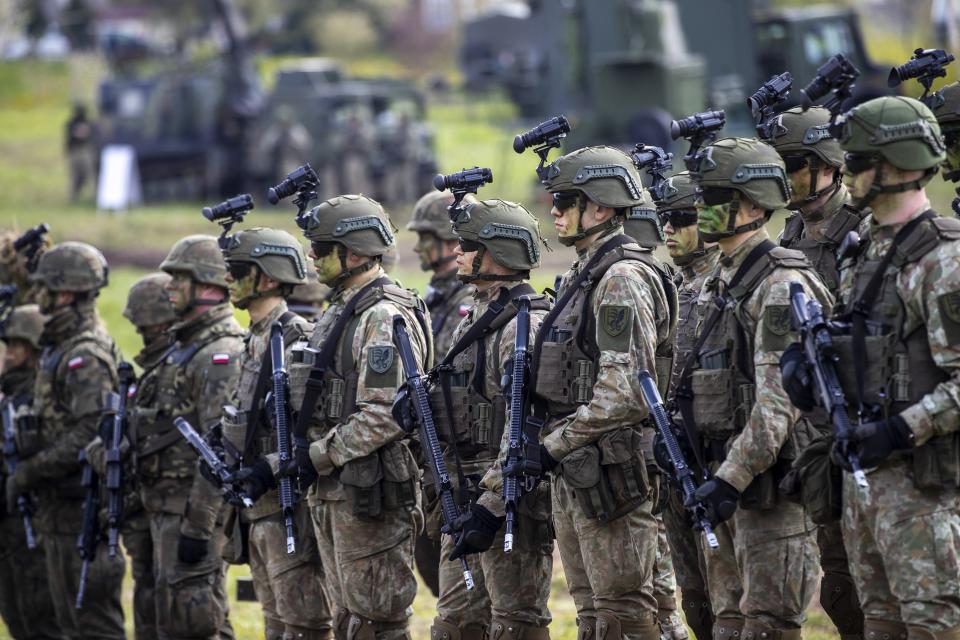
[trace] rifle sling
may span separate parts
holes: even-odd
[[[693,405],[693,395],[691,385],[693,370],[700,352],[721,318],[727,302],[726,292],[735,288],[756,263],[776,247],[771,241],[765,240],[752,249],[734,275],[724,292],[718,293],[714,299],[714,306],[704,323],[701,331],[693,347],[688,354],[681,371],[675,393],[676,402],[681,414],[683,430],[702,470],[706,474],[707,468],[703,448],[694,416]]]

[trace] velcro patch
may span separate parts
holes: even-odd
[[[70,370],[76,370],[82,368],[85,364],[83,356],[78,356],[69,360],[67,364]]]
[[[230,354],[224,353],[216,353],[212,355],[211,360],[213,364],[221,365],[225,364],[229,364],[231,359]]]
[[[367,348],[367,363],[364,381],[368,388],[391,388],[397,386],[398,366],[398,360],[395,347],[391,345],[378,345]]]
[[[633,309],[624,305],[602,305],[599,310],[598,325],[600,329],[597,336],[599,349],[608,350],[623,352],[629,349],[632,332],[632,323]]]
[[[960,344],[960,290],[943,294],[938,299],[938,304],[942,323],[948,344],[953,345]]]
[[[763,317],[762,346],[765,351],[783,351],[793,340],[791,314],[789,305],[769,305],[764,310]]]

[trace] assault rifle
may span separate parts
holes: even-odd
[[[663,440],[673,469],[674,480],[679,484],[683,492],[685,502],[693,495],[697,488],[694,479],[694,475],[683,455],[656,385],[647,370],[642,370],[638,375],[642,393],[645,402]],[[696,503],[693,507],[689,507],[690,513],[704,533],[709,546],[714,549],[719,548],[719,543],[707,517],[705,507],[700,503]]]
[[[75,604],[76,609],[83,609],[85,592],[90,563],[94,559],[102,537],[99,518],[101,504],[100,489],[100,479],[87,458],[85,449],[80,449],[78,459],[82,465],[81,485],[86,491],[82,514],[81,529],[77,539],[76,546],[82,562]]]
[[[234,480],[234,475],[230,472],[214,450],[203,440],[189,422],[180,416],[173,420],[176,427],[192,449],[197,453],[201,460],[201,464],[206,464],[211,472],[211,476],[218,479],[218,485],[227,501],[233,504],[238,504],[250,509],[254,505],[253,501]]]
[[[106,444],[106,486],[108,494],[107,519],[107,534],[109,554],[111,558],[116,556],[119,546],[119,532],[124,509],[123,464],[121,453],[121,444],[127,425],[127,402],[131,387],[135,383],[136,377],[133,367],[127,362],[121,362],[118,368],[119,386],[117,408],[112,420],[109,440]]]
[[[284,358],[283,325],[277,320],[271,326],[270,344],[272,367],[272,395],[273,415],[276,432],[279,457],[279,468],[283,469],[287,467],[292,458],[290,433],[289,390],[288,376],[285,365]],[[296,503],[292,481],[290,475],[282,475],[279,480],[279,499],[285,523],[287,554],[296,553],[294,512]]]
[[[820,303],[807,297],[800,282],[792,282],[790,286],[791,314],[794,326],[800,335],[802,348],[813,377],[814,389],[819,404],[828,412],[837,447],[849,464],[855,480],[860,487],[868,488],[868,482],[860,464],[858,453],[850,447],[851,427],[847,410],[847,402],[836,370],[837,354],[833,346],[829,323],[825,318]]]
[[[406,403],[407,407],[401,407],[401,424],[409,433],[415,424],[419,427],[422,449],[440,499],[441,511],[444,522],[444,532],[452,536],[462,512],[454,500],[452,485],[439,440],[422,374],[414,356],[406,323],[402,316],[396,315],[393,319],[393,341],[399,353],[406,380],[403,398],[398,397],[398,401]],[[473,576],[466,559],[460,558],[465,583],[468,590],[472,590],[474,586]]]
[[[504,465],[503,494],[506,510],[506,525],[504,543],[504,552],[508,553],[513,550],[514,528],[518,501],[525,494],[534,490],[541,474],[538,433],[523,429],[528,411],[526,390],[529,380],[530,353],[528,347],[530,319],[530,298],[522,295],[517,302],[515,353],[511,373],[505,375],[504,388],[510,388],[510,420],[508,436],[508,451]]]
[[[7,398],[4,407],[2,416],[4,441],[3,452],[5,469],[8,478],[13,475],[19,461],[19,455],[17,441],[16,425],[12,398]],[[22,519],[26,538],[26,542],[28,549],[32,550],[36,548],[37,544],[32,522],[32,516],[35,510],[33,502],[29,494],[24,493],[17,496],[16,503],[16,508]]]

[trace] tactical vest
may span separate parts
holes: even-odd
[[[936,365],[930,350],[927,325],[920,325],[904,336],[904,303],[897,291],[897,277],[904,267],[917,261],[936,249],[940,243],[960,240],[960,221],[952,218],[936,217],[919,224],[900,244],[882,279],[881,289],[867,315],[865,345],[865,362],[858,362],[854,355],[852,334],[834,336],[833,342],[839,356],[838,375],[852,413],[856,413],[859,390],[856,373],[859,368],[863,378],[865,420],[886,419],[917,403],[940,383],[949,379],[948,373]],[[960,438],[957,433],[935,438],[903,455],[912,456],[915,483],[920,488],[960,487]],[[854,264],[849,267],[853,274],[852,290],[844,305],[838,309],[841,318],[849,319],[855,302],[860,299],[871,278],[880,266],[883,256],[868,260],[864,258],[869,241],[863,241]]]
[[[840,283],[837,256],[840,245],[850,231],[856,231],[866,214],[844,204],[833,216],[821,231],[823,237],[819,240],[811,238],[801,238],[805,224],[799,214],[792,215],[786,222],[780,243],[782,247],[801,251],[819,274],[830,291],[838,291]]]
[[[543,324],[539,332],[545,332],[540,349],[534,348],[532,368],[535,372],[535,394],[543,401],[550,416],[561,417],[572,414],[578,407],[591,401],[598,372],[600,351],[596,341],[596,319],[590,305],[592,290],[610,267],[623,260],[635,260],[651,268],[659,275],[670,306],[669,315],[671,329],[675,327],[677,315],[677,296],[671,275],[649,250],[629,242],[606,252],[589,270],[584,279],[561,309],[554,308],[550,315],[554,319],[549,326]],[[656,348],[656,364],[658,383],[662,394],[666,393],[671,373],[673,360],[673,329],[670,338]]]
[[[449,444],[451,433],[456,440],[457,452],[465,460],[497,458],[507,414],[507,408],[503,389],[497,386],[490,395],[486,387],[487,374],[486,349],[488,338],[493,340],[493,353],[499,353],[503,329],[517,314],[517,309],[512,300],[486,329],[481,338],[474,341],[454,359],[450,370],[443,370],[438,373],[440,380],[430,388],[430,402],[440,440]],[[531,311],[547,311],[551,306],[545,295],[531,296]],[[449,384],[449,405],[445,398],[444,384]],[[496,370],[494,378],[500,380],[504,372]],[[499,367],[500,362],[493,362],[490,366]]]
[[[678,273],[674,278],[677,290],[678,310],[678,318],[675,332],[673,368],[669,388],[672,392],[676,384],[677,379],[690,351],[696,342],[699,313],[698,299],[704,283],[708,280],[708,276],[694,273],[691,286],[683,286],[683,278],[682,273]],[[717,248],[710,251],[719,251]]]

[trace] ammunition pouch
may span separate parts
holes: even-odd
[[[691,377],[691,388],[693,395],[693,411],[695,423],[704,435],[718,437],[737,432],[744,427],[752,410],[755,398],[755,385],[747,383],[736,385],[733,370],[729,368],[728,355],[725,350],[701,354],[700,359],[702,368],[693,371]],[[719,366],[706,366],[712,363]]]
[[[39,429],[39,424],[35,415],[28,413],[23,413],[15,418],[16,422],[16,437],[18,453],[21,459],[29,458],[39,452],[43,447],[43,441]]]
[[[339,481],[343,486],[354,516],[361,519],[372,520],[381,518],[385,510],[400,509],[409,509],[417,504],[417,481],[419,473],[415,460],[406,445],[395,441],[368,455],[348,462],[340,472]]]
[[[912,456],[912,477],[914,486],[921,490],[933,490],[937,491],[960,488],[960,433],[955,432],[946,435],[933,438],[922,446],[910,451],[908,455]]]
[[[638,433],[628,426],[606,434],[596,443],[578,449],[564,457],[561,467],[563,477],[573,490],[580,507],[588,517],[605,522],[621,517],[651,498],[651,487]]]
[[[439,439],[446,442],[452,434],[456,439],[457,449],[462,458],[471,459],[489,452],[490,457],[495,457],[498,452],[506,419],[506,406],[503,396],[498,395],[489,401],[464,384],[465,373],[451,375],[450,399],[451,403],[448,413],[441,382],[434,384],[430,391],[431,406],[435,408],[433,415]],[[449,422],[452,414],[453,424]]]
[[[548,402],[548,408],[551,415],[567,415],[573,412],[578,405],[589,403],[592,398],[595,378],[595,362],[577,347],[573,336],[569,335],[565,341],[545,341],[542,346],[537,373],[535,394]],[[554,334],[568,334],[571,332],[554,330]]]
[[[524,494],[518,503],[517,508],[519,520],[516,532],[515,543],[519,549],[540,550],[545,553],[552,553],[552,542],[556,537],[552,519],[550,487],[550,482],[539,482],[533,492]]]
[[[792,461],[781,457],[773,466],[757,476],[753,480],[741,494],[739,502],[739,507],[746,510],[763,511],[775,509],[779,501],[779,486],[784,477],[788,474]]]
[[[221,551],[221,557],[227,564],[240,565],[249,563],[249,538],[250,522],[241,516],[238,508],[230,508],[223,526],[226,541]]]

